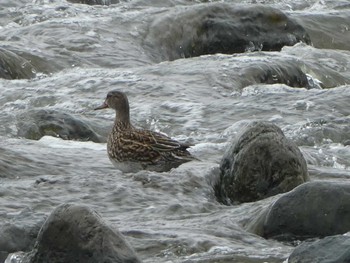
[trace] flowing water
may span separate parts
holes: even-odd
[[[144,262],[283,262],[294,248],[291,244],[268,240],[245,231],[243,223],[269,204],[277,197],[230,207],[216,202],[212,186],[217,176],[219,164],[226,147],[250,120],[268,120],[281,127],[286,136],[297,143],[306,158],[312,180],[344,181],[350,179],[350,1],[307,0],[303,1],[217,1],[235,5],[251,6],[258,4],[269,5],[285,12],[305,27],[313,43],[312,47],[301,43],[291,47],[284,47],[281,52],[249,52],[231,55],[218,54],[160,62],[153,58],[161,49],[145,47],[145,42],[149,43],[149,26],[155,18],[165,16],[175,10],[188,9],[201,4],[197,1],[130,0],[108,5],[75,4],[59,0],[10,1],[0,0],[0,47],[21,55],[37,65],[34,79],[0,80],[0,225],[11,222],[31,226],[43,220],[58,205],[66,202],[84,204],[96,210],[113,226],[121,231]],[[118,88],[128,94],[131,110],[131,119],[135,126],[161,131],[176,139],[196,144],[190,151],[201,160],[187,163],[167,173],[144,172],[125,174],[115,169],[109,161],[106,152],[105,137],[113,122],[114,113],[109,110],[94,112],[93,108],[101,104],[107,92]],[[102,138],[100,142],[72,140],[49,136],[34,140],[23,138],[20,131],[27,112],[41,109],[58,111],[80,119],[95,131]],[[297,65],[308,75],[309,87],[294,88],[283,84],[262,84],[258,82],[250,68],[274,62]]]

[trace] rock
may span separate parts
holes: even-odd
[[[33,230],[29,227],[21,226],[17,226],[14,224],[7,223],[0,228],[0,234],[1,238],[0,243],[0,251],[5,252],[8,254],[13,252],[20,251],[29,251],[33,246],[38,232]],[[5,261],[0,261],[3,262]]]
[[[76,262],[93,263],[97,262],[114,263],[136,263],[141,262],[138,258],[133,250],[128,244],[121,233],[107,225],[97,213],[84,206],[68,204],[63,204],[56,208],[45,222],[40,231],[33,251],[27,254],[23,260],[23,263],[63,263]]]
[[[283,241],[302,240],[307,238],[322,237],[346,233],[350,230],[350,184],[345,184],[323,181],[316,181],[314,182],[309,182],[299,186],[292,191],[283,195],[269,207],[265,210],[251,223],[246,226],[247,230],[266,238],[272,238]]]
[[[257,5],[248,7],[220,3],[218,4],[204,4],[184,8],[180,8],[175,11],[164,14],[155,19],[148,30],[148,34],[145,39],[145,47],[148,48],[155,60],[159,61],[168,60],[173,60],[185,57],[191,57],[219,53],[227,54],[240,53],[248,51],[279,51],[284,46],[290,46],[302,41],[311,45],[311,40],[304,28],[287,15],[276,9],[270,7]]]
[[[296,65],[291,60],[291,63],[286,63],[286,60],[280,61],[277,59],[268,63],[265,61],[258,61],[253,65],[249,65],[248,67],[244,67],[240,70],[242,75],[248,77],[243,81],[243,86],[246,86],[257,83],[271,84],[280,83],[285,84],[291,87],[303,87],[308,89],[312,88],[311,87],[308,82],[306,74],[302,71],[300,67]]]
[[[17,215],[8,222],[1,225],[0,230],[0,262],[4,262],[8,254],[18,251],[30,251],[33,249],[36,238],[41,227],[44,221],[43,217],[39,219],[33,215],[33,210],[27,209]],[[0,192],[0,196],[4,196],[7,192]]]
[[[308,180],[307,166],[302,154],[297,146],[291,141],[286,138],[280,128],[273,124],[266,122],[253,122],[246,127],[228,149],[224,155],[220,165],[220,177],[215,187],[216,198],[221,202],[227,204],[238,202],[250,202],[265,198],[270,196],[289,191]]]
[[[23,58],[12,52],[2,48],[0,48],[0,78],[9,79],[27,79],[35,77],[36,73],[35,75],[36,70],[32,64],[27,60]]]
[[[49,135],[55,137],[59,137],[63,139],[70,140],[80,140],[85,141],[89,140],[95,142],[103,142],[104,140],[97,134],[94,131],[91,127],[82,120],[72,116],[66,113],[62,113],[54,110],[45,110],[33,110],[23,113],[17,117],[18,136],[23,137],[29,139],[38,140],[45,135]]]
[[[6,251],[0,251],[0,262],[3,262],[8,263],[6,262],[5,261],[7,258],[9,253]]]
[[[297,247],[288,258],[288,263],[335,263],[350,262],[350,236],[343,236],[339,235],[337,236],[331,236],[320,240],[304,242]]]

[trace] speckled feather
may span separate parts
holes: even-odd
[[[145,162],[150,164],[154,164],[158,162],[162,159],[168,161],[179,161],[179,159],[192,156],[186,149],[190,146],[188,145],[182,144],[162,134],[147,130],[136,129],[132,126],[125,130],[121,130],[117,127],[121,124],[117,122],[109,136],[108,141],[108,152],[109,156],[116,159],[121,162],[124,161],[128,161]]]

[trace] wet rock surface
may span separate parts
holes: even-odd
[[[92,263],[95,262],[136,263],[141,262],[138,258],[133,250],[128,244],[121,233],[107,225],[98,214],[85,206],[68,204],[64,204],[59,206],[53,211],[40,230],[36,243],[32,252],[28,253],[22,262],[29,263],[42,263],[46,262],[57,263],[80,262]]]
[[[38,233],[45,219],[39,219],[33,215],[29,209],[19,214],[10,222],[5,223],[0,225],[0,262],[4,262],[8,255],[8,254],[19,251],[29,251],[33,248]],[[2,189],[0,193],[1,196],[6,195]],[[29,219],[33,219],[29,225],[27,221]]]
[[[221,174],[218,182],[215,187],[216,196],[220,202],[227,204],[238,202],[250,202],[288,191],[308,180],[307,166],[302,154],[296,145],[291,141],[286,138],[280,128],[273,124],[266,122],[253,122],[246,127],[228,149],[224,155],[220,165]]]
[[[266,238],[271,238],[284,241],[303,240],[308,238],[323,237],[346,233],[350,230],[350,184],[335,183],[322,181],[316,181],[314,182],[309,182],[299,186],[292,191],[281,196],[269,207],[261,212],[254,222],[247,227],[250,231],[260,235]]]
[[[350,262],[350,249],[349,251],[350,243],[350,236],[345,236],[340,235],[336,236],[330,236],[320,240],[314,240],[306,241],[299,245],[291,254],[288,259],[288,263],[333,263]]]
[[[104,141],[91,127],[82,120],[77,117],[71,115],[67,113],[59,112],[55,110],[43,110],[32,110],[21,114],[17,117],[18,135],[19,136],[24,138],[37,140],[46,135],[57,137],[68,140],[76,140],[87,141],[100,142]]]
[[[227,5],[222,4],[200,5],[195,8],[187,9],[180,9],[176,12],[169,13],[156,18],[150,26],[145,41],[146,47],[152,47],[157,46],[157,52],[151,52],[156,60],[173,60],[185,57],[193,57],[208,54],[222,53],[227,54],[240,53],[248,51],[278,51],[284,46],[290,46],[300,42],[311,43],[310,37],[301,25],[279,10],[264,6],[243,7]]]
[[[9,79],[27,79],[35,77],[36,73],[35,75],[36,70],[33,65],[29,61],[10,51],[3,48],[0,48],[0,78]]]
[[[287,64],[283,61],[276,60],[272,63],[268,63],[261,61],[257,61],[254,65],[241,69],[241,74],[245,76],[250,76],[245,81],[244,85],[249,85],[249,82],[256,83],[273,84],[278,83],[282,83],[292,87],[304,87],[309,89],[313,88],[308,82],[307,76],[295,62],[291,60],[289,64]]]

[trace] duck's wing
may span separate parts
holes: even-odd
[[[180,143],[163,134],[147,130],[141,130],[133,129],[127,131],[119,132],[109,140],[108,152],[109,156],[120,161],[140,161],[140,162],[153,164],[167,162],[171,162],[175,164],[180,164],[187,161],[196,159],[186,150],[190,145]]]
[[[186,151],[186,149],[191,145],[181,143],[161,133],[156,132],[147,130],[136,130],[138,131],[131,134],[131,135],[135,141],[144,145],[148,148],[149,147],[156,151],[161,152],[181,151]]]

